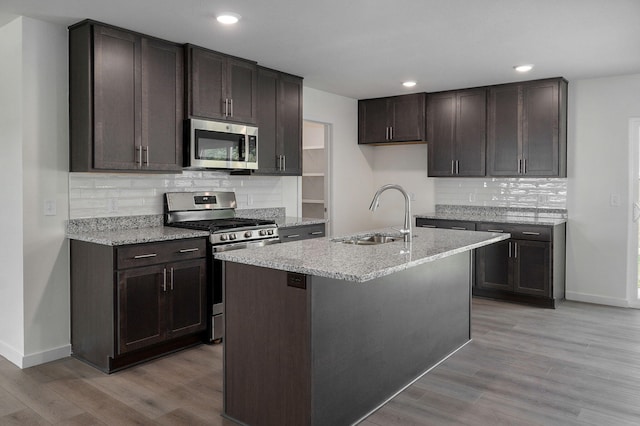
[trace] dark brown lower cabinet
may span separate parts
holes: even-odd
[[[491,222],[476,222],[465,220],[423,218],[416,218],[416,226],[430,228],[442,228],[458,230],[474,230],[488,232],[511,233],[511,239],[480,248],[475,250],[473,295],[483,297],[506,300],[535,305],[555,308],[556,304],[565,297],[565,233],[566,227],[564,223],[557,225],[531,225]]]
[[[551,272],[550,243],[543,242],[509,239],[510,240],[477,249],[476,256],[477,273],[476,280],[476,287],[482,289],[492,289],[513,292],[517,294],[530,294],[550,298],[550,280]]]
[[[155,357],[203,341],[206,325],[207,274],[206,259],[206,239],[186,239],[182,240],[114,247],[75,240],[71,240],[71,307],[72,349],[73,355],[106,372],[111,372],[138,362]]]

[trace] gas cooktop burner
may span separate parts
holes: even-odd
[[[216,232],[224,230],[229,230],[234,228],[247,227],[257,227],[263,225],[272,225],[276,222],[268,220],[243,218],[233,218],[231,219],[220,219],[198,220],[178,222],[175,222],[169,225],[171,226],[190,229],[204,230],[208,230],[211,232]]]

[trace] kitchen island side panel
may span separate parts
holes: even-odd
[[[470,264],[471,252],[463,252],[364,283],[354,283],[315,276],[311,277],[311,304],[312,396],[312,426],[350,425],[367,415],[417,378],[470,340]]]

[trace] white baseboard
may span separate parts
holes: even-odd
[[[624,307],[626,308],[630,306],[628,301],[625,299],[614,298],[582,293],[575,292],[565,291],[565,296],[566,300],[570,300],[575,301],[589,303],[612,306],[617,307]]]
[[[18,351],[4,342],[0,340],[0,355],[2,356],[12,363],[21,368],[23,358],[23,354]]]
[[[53,361],[70,356],[71,352],[71,345],[67,344],[57,348],[48,349],[48,350],[32,354],[25,355],[22,360],[22,364],[21,368],[27,368],[38,365]]]
[[[22,369],[31,367],[53,361],[70,356],[71,352],[71,345],[69,344],[56,348],[49,349],[41,352],[25,355],[0,340],[0,355],[17,366]]]

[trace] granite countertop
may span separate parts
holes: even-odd
[[[209,231],[202,231],[160,226],[153,226],[133,229],[107,230],[94,230],[80,231],[73,233],[67,233],[67,238],[88,242],[111,246],[115,246],[172,240],[201,237],[209,237]]]
[[[446,212],[437,212],[433,213],[417,214],[413,217],[418,218],[448,220],[454,220],[478,222],[504,223],[511,224],[534,225],[555,226],[567,222],[566,218],[559,218],[540,216],[536,215],[530,216],[523,216],[515,214],[491,215],[479,213],[463,212],[454,213]]]
[[[327,223],[325,219],[309,218],[302,217],[282,216],[272,218],[280,228],[283,228],[308,225]]]
[[[508,239],[510,234],[425,228],[415,228],[412,244],[407,245],[400,239],[394,242],[376,245],[360,245],[346,244],[334,241],[351,239],[355,236],[371,235],[377,233],[388,235],[398,235],[397,231],[387,228],[382,230],[360,233],[339,238],[318,238],[219,253],[214,256],[221,260],[343,280],[358,282],[364,282],[429,262],[486,245]]]

